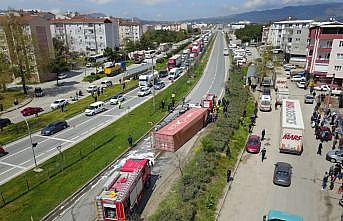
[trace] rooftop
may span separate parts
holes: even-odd
[[[286,20],[282,21],[274,22],[274,24],[291,24],[306,23],[311,23],[315,21],[313,20]]]

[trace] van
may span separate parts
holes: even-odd
[[[88,116],[93,116],[98,113],[103,112],[105,109],[104,105],[105,103],[101,101],[99,101],[94,103],[93,103],[88,106],[85,111],[85,115]]]
[[[271,96],[269,95],[262,95],[260,99],[260,103],[259,108],[261,111],[270,111],[272,110],[271,105]]]
[[[174,68],[170,70],[168,78],[170,80],[174,80],[180,76],[180,69],[178,68]]]

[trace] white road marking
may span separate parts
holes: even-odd
[[[43,138],[49,139],[61,141],[73,143],[74,141],[61,138],[53,137],[47,137],[40,135],[36,135],[34,136],[41,137],[45,137]]]
[[[25,167],[21,166],[8,163],[1,161],[0,164],[1,164],[13,167],[21,169],[28,169]]]
[[[77,138],[81,136],[79,135],[76,136],[72,138],[69,139],[73,140]]]
[[[118,115],[102,114],[99,114],[101,115],[97,115],[99,116],[112,117],[117,117]]]

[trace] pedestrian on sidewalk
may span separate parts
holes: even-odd
[[[133,139],[131,135],[129,135],[128,138],[128,142],[130,147],[134,146],[133,145]]]
[[[278,101],[275,101],[275,105],[273,106],[275,106],[275,110],[277,110],[278,105]]]
[[[251,133],[252,133],[252,124],[250,123],[248,127],[249,128],[248,132]]]
[[[329,190],[333,190],[334,188],[334,179],[331,179],[329,188],[331,189]]]
[[[322,181],[322,190],[325,190],[327,186],[328,179],[329,175],[328,172],[325,172],[325,174]]]
[[[231,171],[229,168],[227,171],[227,182],[228,184],[231,179]]]
[[[121,109],[121,106],[122,102],[120,101],[118,101],[118,109]]]
[[[266,154],[266,148],[263,148],[261,151],[262,159],[261,157],[262,163],[264,161]]]
[[[322,154],[322,149],[323,147],[322,142],[320,142],[318,147],[317,154],[320,155]]]
[[[265,128],[264,130],[263,128],[261,136],[262,134],[261,139],[263,141],[265,137]]]
[[[334,138],[332,148],[332,150],[335,150],[337,142],[337,139]]]

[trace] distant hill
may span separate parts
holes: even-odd
[[[332,17],[339,21],[343,21],[343,2],[337,2],[333,3],[329,3],[311,5],[289,6],[278,9],[263,10],[259,11],[254,11],[231,15],[218,17],[207,18],[203,18],[192,20],[194,22],[219,23],[227,23],[236,22],[240,21],[245,20],[251,21],[257,23],[266,23],[279,20],[287,19],[289,16],[294,17],[297,19],[312,19],[321,21],[323,20],[327,20]]]

